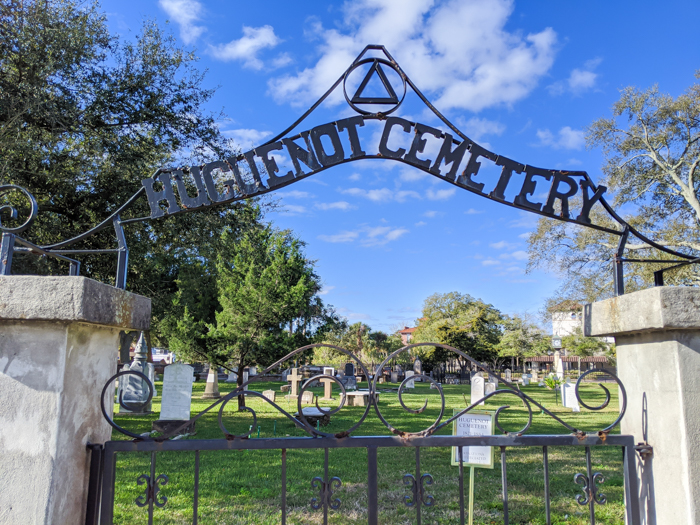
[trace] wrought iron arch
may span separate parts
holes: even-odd
[[[37,246],[17,235],[31,225],[38,211],[34,197],[25,190],[13,185],[0,185],[0,196],[11,191],[23,192],[30,204],[30,215],[20,227],[11,228],[0,224],[3,234],[0,249],[0,275],[11,275],[12,253],[22,252],[55,257],[70,263],[70,275],[79,275],[80,262],[70,257],[86,253],[117,254],[116,288],[126,288],[128,252],[123,227],[128,224],[225,205],[269,193],[337,165],[365,159],[386,159],[407,164],[481,197],[529,212],[594,229],[619,236],[619,245],[613,256],[616,295],[624,293],[623,262],[676,263],[680,266],[700,262],[699,258],[663,246],[646,237],[618,215],[604,197],[605,186],[597,186],[586,171],[569,171],[533,167],[494,153],[481,146],[463,133],[433,106],[382,45],[368,45],[321,98],[284,131],[263,144],[239,155],[198,166],[160,168],[150,177],[143,179],[141,188],[106,219],[91,229],[74,237],[51,245]],[[346,101],[358,114],[354,116],[313,127],[290,136],[325,100],[341,86]],[[446,127],[446,131],[391,115],[401,106],[409,89],[421,100]],[[681,260],[654,260],[624,259],[623,253],[630,234],[650,246]],[[109,227],[115,228],[117,248],[82,250],[69,247]],[[365,152],[359,133],[366,121],[380,121],[384,126],[377,151]],[[591,222],[590,212],[598,203],[620,227],[616,229]],[[136,202],[145,197],[152,212],[147,216],[122,218]],[[476,180],[483,162],[489,162],[501,169],[497,180]],[[411,147],[392,150],[388,145],[390,136],[401,133],[412,135]],[[282,175],[271,152],[286,151],[294,169]],[[348,81],[352,73],[367,65],[368,71],[352,96],[348,94]],[[441,142],[439,153],[435,159],[425,157],[426,136]],[[366,87],[376,77],[386,92],[386,96],[365,95]],[[510,201],[505,195],[506,189],[515,187],[514,174],[524,176],[516,197]],[[541,189],[546,184],[550,184],[546,202],[535,202],[531,199],[537,188]],[[572,216],[570,202],[575,196],[581,203],[578,215]],[[0,213],[7,211],[12,219],[17,219],[17,208],[0,205]],[[186,176],[198,191],[195,196],[188,195]],[[677,266],[655,272],[655,284],[663,285],[663,271]],[[400,80],[399,86],[392,85],[385,69]],[[330,153],[323,144],[323,136],[334,147]],[[484,192],[487,182],[496,183],[489,193]]]

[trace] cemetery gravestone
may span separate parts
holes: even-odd
[[[418,357],[414,363],[414,371],[415,375],[419,375],[423,373],[422,367],[422,363],[420,359]],[[421,381],[421,379],[417,379],[417,381]]]
[[[334,381],[329,378],[324,378],[320,381],[324,386],[324,395],[323,400],[332,400],[332,388]],[[324,367],[324,375],[334,376],[334,369],[331,367]]]
[[[485,396],[496,391],[497,386],[495,383],[488,381],[490,382],[485,383]]]
[[[248,371],[244,371],[243,374],[243,382],[244,384],[248,382],[249,378],[249,373]],[[244,387],[245,392],[246,391],[249,389],[247,383]]]
[[[539,381],[538,373],[537,370],[534,370],[531,375],[532,381],[535,382]]]
[[[353,363],[346,363],[344,372],[346,376],[355,376],[355,367]]]
[[[301,398],[301,402],[304,404],[313,404],[314,402],[314,396],[313,392],[309,391],[304,391],[302,394]]]
[[[254,366],[250,367],[249,368],[249,376],[253,376],[257,375],[257,368]]]
[[[528,386],[530,381],[530,377],[529,374],[523,374],[522,377],[522,382],[523,386]]]
[[[413,379],[411,379],[405,383],[405,388],[415,389],[415,384]],[[406,378],[410,378],[414,376],[414,371],[409,370],[405,372],[405,376]]]
[[[263,392],[263,396],[267,399],[273,402],[277,401],[276,400],[276,392],[273,390],[267,390]]]
[[[298,368],[293,368],[291,373],[287,377],[288,381],[291,381],[291,385],[290,398],[294,399],[298,396],[299,390],[299,386],[301,382],[302,378],[298,373]]]
[[[505,379],[507,382],[511,382],[512,380],[512,373],[511,369],[506,369],[505,372]]]
[[[485,388],[484,383],[484,378],[479,375],[475,375],[472,380],[471,385],[471,400],[470,404],[474,404],[478,401],[484,397],[484,392]],[[486,403],[482,401],[478,404],[483,405]]]
[[[580,412],[580,406],[579,406],[575,391],[575,385],[571,384],[568,378],[562,386],[562,404],[564,407],[572,409],[575,412]]]
[[[190,420],[192,389],[194,378],[194,369],[191,365],[177,363],[167,366],[164,370],[162,396],[160,419],[153,423],[153,431],[168,432]],[[188,427],[183,429],[182,433],[188,433],[194,430],[194,422]]]
[[[238,369],[236,366],[231,373],[230,371],[228,378],[224,381],[227,383],[237,383],[238,378],[238,374],[237,373]]]
[[[393,383],[397,383],[398,381],[398,372],[394,371],[392,371],[391,374],[391,382]]]

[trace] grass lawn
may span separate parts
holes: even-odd
[[[199,524],[276,524],[280,522],[281,451],[248,451],[200,452]],[[544,524],[544,480],[541,448],[508,448],[507,460],[510,524]],[[586,472],[585,447],[549,447],[549,460],[552,524],[588,524],[588,506],[579,506],[574,497],[581,492],[581,486],[574,483],[574,474]],[[367,451],[361,449],[331,449],[329,455],[329,477],[340,476],[343,486],[334,494],[342,501],[339,510],[330,512],[329,523],[342,524],[367,523]],[[408,524],[416,522],[415,508],[405,507],[404,496],[411,494],[402,479],[405,473],[415,473],[415,453],[413,448],[391,448],[378,450],[379,524]],[[160,493],[169,499],[162,509],[155,508],[154,524],[192,524],[194,477],[194,452],[163,452],[157,454],[156,475],[167,474],[170,480]],[[322,510],[314,511],[308,503],[319,494],[311,488],[311,479],[323,475],[324,451],[320,450],[287,450],[287,522],[295,524],[322,523]],[[421,473],[431,473],[435,481],[428,491],[435,499],[434,507],[422,507],[422,523],[459,523],[458,467],[450,466],[451,449],[446,448],[423,448],[421,452]],[[137,476],[150,473],[150,453],[120,453],[117,459],[115,505],[115,523],[133,525],[147,522],[147,509],[138,507],[133,501],[144,492],[136,483]],[[622,453],[620,447],[593,447],[593,471],[603,473],[605,481],[598,490],[607,496],[608,504],[596,506],[596,521],[601,524],[624,524]],[[421,414],[409,414],[400,406],[396,392],[380,393],[379,405],[383,416],[396,427],[408,431],[418,431],[428,427],[439,414],[439,395],[426,384],[416,383],[416,390],[403,396],[407,406],[419,409],[428,398],[428,408]],[[500,453],[496,453],[494,470],[477,469],[475,488],[475,524],[503,523]],[[574,413],[556,404],[552,390],[536,386],[523,387],[524,391],[573,426],[590,431],[602,429],[613,421],[618,415],[617,388],[611,384],[611,404],[603,411]],[[246,404],[256,410],[261,437],[306,435],[264,401],[249,396]],[[528,412],[513,396],[502,395],[488,400],[483,409],[491,411],[508,402],[514,405],[499,418],[511,430],[522,428]],[[160,409],[160,397],[155,397],[153,406],[154,414],[147,416],[116,415],[115,422],[133,431],[147,432]],[[225,422],[230,433],[243,434],[253,421],[248,412],[238,412],[235,400],[227,404]],[[338,432],[352,426],[364,412],[364,407],[344,407],[323,431]],[[197,435],[189,439],[223,439],[218,424],[218,409],[197,421]],[[550,417],[536,413],[529,434],[568,434],[567,430]],[[469,400],[469,386],[445,385],[446,414],[452,414],[452,408],[465,408],[464,394]],[[391,435],[372,410],[364,423],[353,435]],[[604,393],[598,385],[583,385],[582,397],[587,404],[594,406],[603,403]],[[205,383],[194,383],[192,414],[197,414],[211,403],[200,399]],[[282,383],[253,383],[253,390],[279,389]],[[293,415],[297,405],[282,400],[277,403]],[[468,499],[468,471],[465,467],[465,506]],[[221,383],[221,393],[232,391],[233,385]],[[378,385],[381,391],[398,385]],[[451,425],[440,433],[452,434]],[[310,389],[322,396],[322,388]],[[162,392],[162,383],[157,383],[158,394]],[[115,432],[114,439],[127,438]]]

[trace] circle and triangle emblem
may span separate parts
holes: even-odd
[[[404,74],[393,62],[380,58],[367,58],[357,62],[346,72],[343,83],[345,98],[349,105],[356,111],[364,115],[386,115],[395,111],[402,102],[406,94],[406,79]],[[351,98],[347,90],[349,77],[360,67],[370,65]],[[380,106],[373,111],[358,106]],[[402,90],[399,97],[397,93],[399,85]],[[357,73],[354,74],[353,83],[357,81]]]

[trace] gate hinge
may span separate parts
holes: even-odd
[[[640,443],[635,446],[636,452],[640,455],[641,459],[645,461],[653,456],[653,448],[651,445],[644,443]]]

